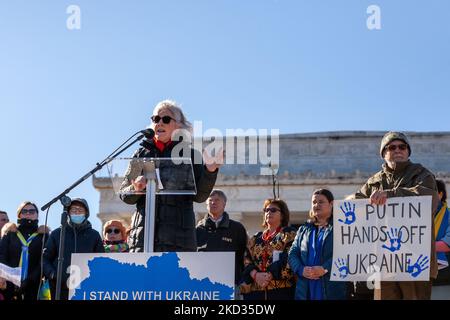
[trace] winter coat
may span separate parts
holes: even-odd
[[[16,228],[15,225],[11,230],[6,232],[0,243],[0,262],[6,265],[14,268],[19,266],[22,249],[22,244],[18,237],[17,230],[20,231],[26,241],[34,232],[39,234],[30,242],[28,249],[28,266],[27,277],[21,284],[20,288],[15,287],[12,283],[7,282],[7,287],[4,292],[5,299],[9,300],[12,299],[37,300],[37,295],[41,277],[41,255],[43,243],[48,237],[48,233],[45,232],[46,229],[42,226],[38,228],[37,226],[31,228],[20,225]]]
[[[387,191],[387,198],[398,197],[419,196],[428,195],[432,195],[432,210],[429,212],[432,230],[430,234],[431,244],[430,271],[430,277],[434,279],[437,277],[438,269],[435,247],[434,230],[434,213],[436,212],[439,202],[435,177],[431,172],[419,164],[413,163],[409,161],[397,164],[395,171],[391,169],[384,163],[381,171],[370,177],[366,183],[355,195],[355,199],[369,198],[374,191]]]
[[[243,270],[244,257],[244,253],[246,249],[247,241],[247,234],[243,225],[236,221],[229,219],[229,215],[224,211],[222,218],[217,227],[215,222],[210,219],[208,214],[201,220],[199,222],[196,229],[197,233],[197,241],[198,251],[203,251],[210,252],[214,251],[223,252],[227,252],[231,251],[235,252],[235,283],[238,284]]]
[[[64,259],[62,269],[62,276],[61,299],[67,299],[68,292],[67,281],[69,274],[65,272],[71,264],[71,257],[72,253],[101,253],[105,252],[101,236],[96,230],[92,229],[91,223],[86,219],[82,224],[73,226],[70,222],[67,224],[64,245]],[[44,250],[43,260],[44,274],[50,281],[52,292],[52,298],[55,298],[56,278],[58,264],[59,244],[61,236],[61,227],[53,231],[50,235]]]
[[[316,226],[311,223],[304,223],[299,229],[289,252],[289,264],[294,272],[298,277],[296,286],[295,297],[296,300],[307,300],[309,287],[308,283],[308,279],[303,277],[303,269],[307,266],[308,258],[308,246],[311,233]],[[332,224],[329,224],[325,231],[322,246],[320,261],[320,265],[329,272],[320,278],[322,291],[322,296],[324,300],[337,300],[346,299],[347,295],[347,282],[330,281],[330,272],[332,267],[333,249],[333,228]]]
[[[199,153],[195,157],[195,151],[188,147],[185,149],[190,150],[189,158],[191,156],[197,192],[197,195],[156,195],[155,208],[155,229],[154,252],[175,251],[196,251],[197,247],[195,224],[195,216],[193,208],[193,201],[200,203],[206,201],[215,184],[218,170],[210,174],[203,163],[195,164],[194,160],[203,159]],[[121,198],[126,204],[136,204],[136,210],[133,215],[128,238],[128,242],[130,247],[130,252],[143,252],[144,244],[145,208],[146,196],[142,195],[128,194],[122,193]],[[179,156],[181,157],[185,156],[181,147],[183,142],[175,142],[166,147],[162,152],[156,147],[154,141],[152,140],[147,142],[146,148],[141,148],[136,151],[132,158],[144,158],[148,157],[159,158],[163,157],[169,159],[172,155],[172,150],[176,147],[181,149]],[[137,165],[130,164],[121,187],[121,190],[125,192],[134,190],[131,180],[143,174],[142,168]]]

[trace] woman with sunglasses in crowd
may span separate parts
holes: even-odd
[[[21,283],[20,287],[15,286],[14,284],[4,279],[0,278],[0,288],[4,288],[3,294],[6,300],[37,300],[39,286],[41,278],[41,255],[43,244],[46,240],[48,235],[48,229],[43,226],[38,226],[38,209],[37,205],[29,201],[25,201],[18,207],[17,212],[18,217],[17,224],[11,223],[4,226],[4,235],[0,244],[0,262],[10,267],[22,267],[21,272]]]
[[[310,218],[307,222],[300,227],[289,253],[289,263],[292,269],[298,277],[295,295],[295,300],[338,300],[347,298],[347,290],[348,286],[347,282],[342,282],[330,281],[330,273],[332,264],[333,252],[333,204],[334,198],[332,193],[326,189],[318,189],[313,192],[311,203]]]
[[[190,136],[192,132],[192,126],[187,120],[180,107],[174,101],[166,100],[157,104],[153,112],[151,128],[155,131],[154,139],[146,140],[140,145],[144,146],[137,150],[133,156],[135,158],[170,158],[187,157],[192,159],[195,182],[197,193],[193,195],[156,195],[155,214],[155,231],[154,252],[179,251],[197,251],[196,239],[195,218],[193,207],[193,201],[201,203],[207,199],[214,186],[219,168],[223,161],[223,152],[218,152],[213,158],[208,153],[203,153],[204,165],[201,154],[196,154],[190,146]],[[133,215],[128,240],[130,247],[130,252],[142,252],[144,248],[145,198],[146,180],[141,165],[131,161],[121,188],[121,198],[126,204],[136,204],[136,210]],[[182,141],[185,136],[189,136],[187,140]]]
[[[296,232],[295,228],[288,226],[289,220],[289,210],[285,202],[279,199],[268,199],[264,201],[263,212],[263,230],[254,235],[249,241],[246,253],[244,259],[244,269],[240,286],[240,290],[243,295],[244,300],[290,300],[294,299],[295,278],[288,264],[288,253],[291,245],[295,237]]]
[[[109,220],[104,224],[103,231],[103,238],[104,238],[103,242],[106,253],[129,252],[129,247],[126,241],[127,237],[125,228],[122,223],[118,220]]]

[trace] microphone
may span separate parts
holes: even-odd
[[[152,150],[150,149],[152,148],[150,142],[153,138],[155,134],[154,130],[150,129],[152,128],[149,128],[139,131],[142,135],[141,137],[145,137],[146,138],[142,140],[140,144],[143,147],[148,150]]]
[[[140,131],[139,132],[145,136],[145,138],[150,140],[154,137],[155,133],[151,128],[148,128]]]

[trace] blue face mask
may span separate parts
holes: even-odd
[[[85,219],[85,215],[71,215],[70,218],[71,222],[75,224],[81,224]]]

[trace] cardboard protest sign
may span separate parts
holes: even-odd
[[[338,200],[334,202],[333,263],[331,273],[331,281],[365,281],[369,280],[392,281],[429,281],[432,230],[431,225],[432,196],[421,196],[419,197],[411,197],[389,198],[384,206],[370,205],[369,199],[349,200]]]

